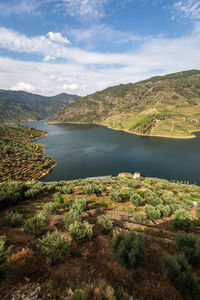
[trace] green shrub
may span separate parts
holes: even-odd
[[[193,223],[193,219],[190,213],[184,209],[179,209],[174,213],[174,217],[172,221],[172,224],[176,231],[177,230],[187,230],[192,227]]]
[[[133,180],[129,180],[127,184],[127,186],[133,189],[137,188],[138,186],[139,188],[139,185],[137,181]]]
[[[98,196],[100,196],[105,189],[105,186],[99,185],[93,185],[93,189],[95,194]]]
[[[180,290],[183,294],[187,294],[193,299],[200,299],[200,286],[198,277],[193,273],[191,267],[183,256],[177,259],[170,255],[166,255],[166,256],[163,261],[165,271],[167,276],[175,287]]]
[[[7,181],[5,182],[1,182],[0,185],[0,207],[1,209],[11,204],[14,204],[24,198],[24,194],[26,190],[26,186],[25,183],[21,182],[13,181]]]
[[[157,205],[161,204],[161,201],[156,194],[150,191],[145,191],[144,193],[144,197],[147,203],[153,206],[157,206]]]
[[[132,193],[130,197],[130,202],[137,207],[141,205],[143,198],[137,193]]]
[[[50,202],[46,203],[43,207],[43,209],[49,214],[53,214],[57,211],[57,207],[58,207],[56,203],[54,202]]]
[[[122,197],[121,192],[117,191],[111,190],[109,194],[111,200],[115,202],[122,202]]]
[[[171,212],[170,206],[168,205],[158,205],[157,209],[158,208],[160,210],[161,214],[161,218],[164,218],[169,216]]]
[[[144,258],[145,243],[144,238],[142,235],[137,235],[136,233],[132,232],[124,233],[116,232],[113,234],[113,238],[111,244],[111,249],[114,256],[116,260],[122,267],[131,268],[135,268],[139,266],[142,262]]]
[[[143,198],[144,198],[144,191],[143,190],[139,190],[137,193]]]
[[[179,232],[176,237],[176,245],[184,254],[188,262],[194,265],[200,265],[200,241],[199,237],[191,233],[189,234],[184,233],[186,232]]]
[[[20,226],[22,224],[23,220],[23,215],[17,212],[12,212],[12,211],[8,213],[6,213],[5,220],[7,224],[8,225],[14,227]]]
[[[172,215],[176,210],[180,209],[180,205],[177,203],[172,203],[170,204],[169,205],[170,208],[171,210]]]
[[[147,216],[145,214],[141,213],[134,213],[133,220],[135,222],[141,224],[146,224],[147,220]]]
[[[72,194],[73,190],[73,185],[71,184],[68,185],[63,187],[62,192],[65,194]]]
[[[71,235],[73,239],[80,241],[84,240],[85,239],[91,239],[92,235],[92,229],[91,225],[87,222],[83,222],[75,221],[75,222],[69,225],[69,230]]]
[[[56,203],[60,205],[60,206],[64,206],[64,199],[61,193],[60,192],[56,192],[53,197],[55,202]]]
[[[196,199],[200,198],[200,193],[198,192],[192,192],[191,195],[193,198],[198,198]]]
[[[150,205],[145,205],[145,213],[146,211],[148,218],[149,216],[149,219],[153,221],[161,218],[161,213],[159,209]]]
[[[81,198],[76,198],[72,203],[70,206],[70,210],[77,211],[77,213],[81,214],[86,208],[87,206],[87,202],[85,198],[79,197]]]
[[[97,220],[98,224],[102,225],[101,226],[102,232],[106,233],[110,231],[111,230],[113,226],[112,221],[111,221],[109,216],[105,215],[103,216],[98,216]]]
[[[175,204],[176,202],[175,198],[173,197],[169,194],[167,195],[168,194],[164,194],[164,196],[162,198],[165,204],[170,205],[171,204]]]
[[[83,188],[83,190],[84,194],[89,195],[93,194],[94,193],[93,186],[88,184],[89,185],[85,185]]]
[[[50,264],[54,264],[56,261],[61,259],[69,255],[69,247],[67,239],[57,230],[56,230],[51,233],[49,232],[45,235],[42,238],[39,243],[39,248],[40,252],[45,258],[47,263]]]
[[[45,216],[41,213],[39,213],[39,214],[30,218],[26,220],[23,227],[25,232],[28,234],[34,235],[38,235],[39,234],[46,224],[47,220]]]
[[[70,210],[70,211],[64,214],[63,217],[64,226],[67,228],[76,221],[80,222],[81,220],[81,216],[79,212],[75,210]]]
[[[87,295],[83,290],[79,289],[78,289],[76,290],[75,290],[71,299],[74,300],[84,300],[88,299]]]
[[[199,205],[196,209],[196,215],[199,220],[200,218],[200,207]]]
[[[179,193],[180,192],[176,189],[173,189],[172,192],[174,195],[178,195]]]
[[[12,249],[12,246],[9,246],[6,250],[6,236],[4,235],[2,236],[0,236],[0,278],[2,277],[5,270],[7,258],[9,255]]]

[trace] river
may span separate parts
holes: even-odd
[[[142,176],[146,176],[180,180],[196,183],[200,185],[200,133],[196,133],[197,138],[191,139],[171,139],[154,137],[138,136],[121,131],[112,130],[102,126],[90,125],[81,125],[67,124],[51,125],[45,124],[45,120],[33,122],[23,122],[24,125],[47,131],[49,135],[38,140],[35,142],[45,145],[45,154],[54,158],[58,164],[48,175],[41,179],[43,181],[51,181],[66,180],[90,177],[106,175],[116,175],[121,172],[129,172],[140,171]]]

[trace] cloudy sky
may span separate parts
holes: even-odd
[[[121,83],[135,82],[152,76],[191,69],[200,69],[200,0],[62,0],[0,0],[0,89],[24,90],[44,95],[53,95],[64,92],[73,94],[84,95]]]

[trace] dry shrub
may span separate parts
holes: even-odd
[[[12,254],[9,259],[9,275],[13,280],[20,281],[20,279],[24,279],[24,277],[27,277],[31,279],[37,278],[44,275],[45,273],[47,274],[46,266],[45,265],[42,259],[32,250],[28,248],[22,248],[22,250]]]

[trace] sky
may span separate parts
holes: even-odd
[[[22,90],[48,96],[64,93],[75,94],[83,96],[111,86],[123,83],[136,82],[153,76],[193,69],[200,69],[200,0],[0,0],[0,89]]]

